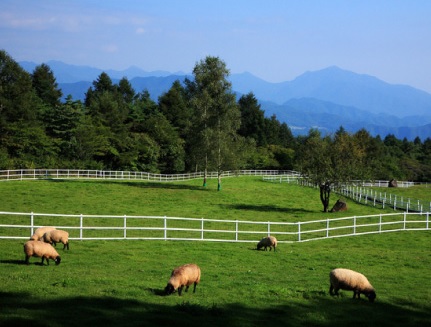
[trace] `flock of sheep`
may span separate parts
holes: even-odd
[[[30,257],[42,257],[42,265],[43,265],[45,258],[48,265],[49,265],[49,259],[54,260],[56,265],[60,264],[61,260],[60,256],[56,250],[52,245],[53,243],[55,247],[57,243],[63,243],[64,245],[63,249],[69,250],[69,233],[62,230],[58,230],[54,227],[39,227],[34,233],[29,240],[24,245],[25,261],[28,265]]]
[[[68,239],[69,235],[66,231],[58,230],[54,227],[42,227],[37,229],[30,239],[24,244],[25,260],[26,264],[29,264],[29,259],[33,256],[42,258],[42,266],[45,258],[49,266],[49,258],[55,261],[56,265],[60,264],[61,258],[58,253],[52,245],[56,246],[56,243],[64,243],[63,249],[69,249],[69,244]],[[329,275],[330,279],[330,285],[329,294],[338,296],[339,289],[353,291],[353,298],[360,298],[360,294],[364,294],[372,303],[376,297],[375,290],[366,277],[360,273],[349,269],[337,268],[331,271]],[[193,292],[196,292],[196,285],[200,282],[201,274],[201,270],[199,266],[195,264],[185,264],[174,269],[171,274],[170,278],[164,291],[167,296],[177,291],[180,297],[184,287],[187,293],[189,286],[194,285]],[[277,243],[277,239],[272,236],[261,238],[256,247],[257,251],[263,248],[266,252],[267,249],[276,251]]]

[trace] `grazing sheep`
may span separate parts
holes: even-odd
[[[52,244],[56,247],[56,243],[63,243],[64,245],[63,250],[67,248],[68,251],[69,249],[69,241],[68,243],[69,233],[67,232],[62,230],[58,230],[54,229],[56,230],[51,230],[47,232],[43,235],[43,241],[47,243]]]
[[[49,264],[49,259],[54,260],[56,265],[60,264],[61,258],[55,249],[49,244],[42,242],[44,241],[39,241],[29,240],[24,245],[24,251],[26,256],[25,261],[26,264],[29,264],[29,259],[33,256],[38,257],[42,257],[42,266],[45,258],[48,266]]]
[[[186,286],[185,292],[187,292],[190,285],[194,284],[193,292],[195,293],[196,289],[196,285],[200,282],[201,272],[200,268],[195,264],[187,264],[176,268],[172,271],[171,276],[165,289],[165,293],[168,295],[173,293],[177,290],[180,297],[184,286]]]
[[[257,246],[257,250],[260,250],[263,246],[265,251],[267,250],[267,247],[269,247],[271,252],[272,247],[273,248],[275,253],[277,245],[277,240],[276,238],[272,236],[268,236],[261,239],[262,240],[258,242]]]
[[[348,269],[338,268],[330,271],[330,287],[329,291],[331,295],[338,295],[338,289],[349,290],[353,290],[353,298],[356,298],[356,294],[359,300],[360,297],[360,293],[364,294],[368,298],[370,302],[374,302],[376,295],[375,291],[373,287],[369,282],[367,278],[362,274],[358,272]]]
[[[35,230],[34,234],[31,236],[30,240],[38,240],[36,241],[42,240],[44,234],[49,231],[51,230],[55,230],[57,228],[50,226],[46,226],[48,227],[41,227]]]

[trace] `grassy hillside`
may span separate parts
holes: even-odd
[[[343,216],[347,213],[327,214],[322,213],[323,206],[320,202],[318,189],[302,187],[295,184],[265,182],[260,177],[224,178],[222,191],[217,191],[216,180],[210,180],[207,187],[203,189],[201,180],[170,183],[151,183],[136,181],[83,181],[65,180],[33,181],[14,181],[0,183],[1,211],[37,212],[42,213],[132,215],[149,215],[200,218],[231,219],[258,221],[289,221],[293,222]],[[380,214],[381,210],[356,204],[348,200],[349,208],[348,215]],[[331,198],[331,206],[339,197],[334,193]],[[389,209],[384,212],[394,212]]]
[[[209,326],[258,326],[270,321],[278,326],[343,326],[352,324],[382,326],[424,326],[431,321],[431,293],[429,285],[429,268],[431,264],[431,253],[429,247],[431,236],[430,232],[401,232],[387,234],[280,245],[277,252],[256,251],[249,245],[229,243],[154,241],[74,241],[69,252],[60,250],[62,261],[61,265],[39,266],[39,258],[32,258],[28,267],[23,262],[22,241],[0,240],[0,282],[2,286],[0,301],[0,325],[28,324],[50,326],[144,326],[155,324],[183,326],[201,326],[203,322]],[[329,271],[336,267],[346,267],[363,272],[376,289],[377,299],[373,304],[364,298],[353,300],[351,291],[340,291],[341,296],[333,299],[329,294]],[[194,261],[202,267],[202,280],[194,294],[190,291],[181,295],[162,296],[162,292],[174,266]]]
[[[40,266],[40,258],[31,258],[30,265],[24,265],[23,240],[0,240],[0,325],[29,326],[150,326],[154,325],[197,326],[258,326],[270,323],[276,326],[344,326],[352,324],[380,326],[426,326],[431,320],[431,291],[429,279],[431,232],[417,231],[380,234],[279,245],[277,252],[256,251],[253,244],[201,242],[148,241],[72,241],[69,251],[58,250],[63,259],[61,265]],[[199,181],[165,184],[125,182],[37,181],[0,183],[0,210],[7,211],[64,213],[161,215],[191,217],[230,218],[249,220],[293,221],[335,216],[322,213],[317,190],[290,185],[263,182],[258,177],[225,179],[222,192],[216,192],[215,180],[204,190]],[[340,291],[341,297],[335,299],[329,295],[329,271],[336,267],[347,267],[364,273],[376,289],[377,297],[375,304],[364,299],[352,300],[352,291]],[[173,267],[193,261],[202,267],[202,280],[195,294],[163,296],[163,291]],[[379,213],[378,209],[350,203],[349,215],[357,215]]]

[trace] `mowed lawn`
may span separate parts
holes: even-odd
[[[255,244],[181,241],[155,241],[135,240],[113,241],[72,241],[69,251],[63,251],[61,244],[56,247],[62,258],[61,265],[40,266],[40,258],[31,258],[30,265],[24,265],[23,240],[0,240],[0,325],[67,326],[146,326],[161,325],[190,326],[258,326],[270,324],[277,326],[343,326],[353,324],[372,326],[425,326],[431,323],[431,284],[429,274],[431,266],[431,233],[427,231],[414,231],[376,234],[280,245],[275,253],[255,250]],[[259,178],[226,179],[221,192],[217,192],[211,183],[207,189],[202,188],[199,181],[165,184],[123,182],[37,181],[0,183],[1,211],[102,214],[159,215],[214,218],[232,217],[236,219],[269,221],[297,221],[339,216],[322,213],[317,190],[293,185],[262,182]],[[376,289],[377,299],[373,304],[364,298],[353,300],[351,291],[342,291],[339,298],[329,296],[329,271],[337,267],[350,268],[364,273]],[[163,291],[173,267],[190,262],[198,263],[202,270],[202,279],[195,292],[164,296]],[[377,209],[351,203],[348,215],[372,214],[381,212]]]

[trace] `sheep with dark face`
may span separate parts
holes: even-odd
[[[68,251],[69,249],[69,240],[68,242],[69,237],[69,233],[65,231],[54,229],[56,230],[51,230],[47,232],[43,235],[43,241],[47,243],[52,244],[53,244],[55,247],[57,243],[64,243],[63,250],[67,248]]]
[[[165,289],[165,294],[169,295],[177,290],[180,297],[184,286],[186,286],[185,292],[187,292],[190,285],[194,284],[193,292],[195,293],[197,284],[200,282],[201,272],[200,268],[195,264],[186,264],[176,268],[172,271],[171,276]]]
[[[24,243],[25,263],[29,265],[29,260],[31,256],[38,257],[42,257],[42,266],[45,258],[49,266],[49,259],[53,259],[56,265],[60,264],[61,258],[55,249],[49,244],[42,241],[37,241],[31,240]]]
[[[337,295],[338,297],[338,292],[340,289],[345,290],[353,290],[353,298],[360,298],[361,293],[365,295],[369,300],[370,302],[374,302],[376,295],[375,291],[373,287],[368,280],[364,275],[358,272],[348,269],[338,268],[331,271],[329,275],[330,279],[330,289],[329,291],[331,295]]]
[[[46,227],[41,227],[36,229],[34,233],[30,238],[30,240],[35,240],[37,241],[42,240],[44,234],[49,231],[57,229],[55,227],[49,226],[44,226]]]
[[[258,242],[257,246],[257,250],[259,250],[263,247],[266,252],[267,248],[268,246],[271,252],[272,247],[273,248],[275,253],[277,245],[277,239],[273,236],[269,236],[261,239],[262,240]]]

